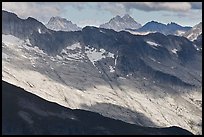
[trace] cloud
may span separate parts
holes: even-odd
[[[202,9],[202,2],[98,2],[97,4],[98,8],[105,9],[105,10],[109,10],[111,11],[120,13],[122,9],[122,12],[127,11],[129,11],[131,9],[136,9],[146,11],[161,11],[159,10],[168,11],[185,11],[193,9]]]
[[[2,9],[5,10],[16,13],[19,17],[24,19],[30,16],[40,20],[45,21],[49,18],[50,18],[50,15],[55,16],[59,15],[61,11],[60,10],[60,6],[55,3],[57,5],[52,4],[48,4],[43,2],[37,2],[39,3],[33,2],[3,2],[2,5]]]
[[[200,2],[116,2],[105,2],[103,3],[98,3],[98,8],[102,9],[103,10],[108,10],[114,14],[117,13],[122,13],[129,12],[133,9],[135,9],[145,11],[164,11],[183,12],[188,11],[194,9],[202,9],[202,3]]]
[[[2,2],[2,9],[5,10],[12,12],[13,12],[19,16],[19,17],[24,19],[28,17],[33,17],[45,23],[52,17],[50,16],[59,16],[66,12],[67,7],[70,6],[74,7],[75,8],[80,11],[81,10],[82,10],[88,6],[90,5],[86,2]]]
[[[118,3],[114,2],[102,2],[100,3],[100,2],[96,4],[98,5],[96,5],[98,9],[105,10],[103,11],[108,11],[115,15],[115,14],[120,15],[122,15],[126,13],[127,12],[123,4],[116,2]]]
[[[141,3],[126,3],[124,4],[127,10],[133,8],[145,11],[158,11],[162,10],[171,11],[186,11],[190,9],[191,7],[190,3],[184,2],[145,2]]]

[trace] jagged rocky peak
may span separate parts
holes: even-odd
[[[124,18],[122,19],[128,22],[135,22],[135,21],[129,14],[125,14],[122,18]]]
[[[191,29],[182,35],[192,41],[196,40],[199,35],[202,34],[202,22],[200,22],[200,23],[196,25]]]
[[[111,19],[110,20],[110,21],[104,24],[100,25],[100,28],[112,29],[116,31],[120,31],[128,29],[137,29],[141,27],[141,24],[135,21],[129,14],[126,14],[122,17],[118,15],[116,16]]]
[[[127,18],[132,18],[129,14],[125,14],[123,17],[124,19],[126,18],[129,19]]]
[[[64,22],[62,21],[67,22],[72,22],[70,21],[69,21],[66,19],[59,16],[54,16],[56,17],[51,17],[48,23],[51,22],[57,21],[61,21]]]
[[[118,15],[116,16],[110,20],[122,20],[121,16]]]
[[[55,17],[51,17],[47,24],[46,23],[47,28],[57,31],[77,31],[82,29],[79,27],[75,24],[74,24],[70,21],[64,18],[57,16]]]

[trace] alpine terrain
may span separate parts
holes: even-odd
[[[55,31],[50,29],[34,18],[21,19],[15,14],[2,10],[2,63],[3,97],[2,129],[4,134],[47,134],[145,134],[202,134],[202,49],[197,47],[202,43],[202,37],[196,41],[191,41],[184,37],[172,35],[165,35],[161,33],[150,33],[146,35],[134,35],[125,31],[117,31],[127,27],[118,27],[117,30],[86,26],[82,30],[74,31]],[[116,17],[119,21],[122,18]],[[121,22],[124,22],[124,16]],[[103,122],[107,121],[104,126]],[[67,126],[67,130],[63,129]],[[44,133],[41,129],[45,129]]]

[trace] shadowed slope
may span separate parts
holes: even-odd
[[[192,134],[186,130],[182,129],[178,127],[162,128],[153,128],[143,127],[108,118],[104,117],[99,114],[83,110],[74,110],[67,108],[61,106],[55,103],[49,102],[34,95],[29,93],[22,89],[12,85],[6,82],[2,81],[3,88],[2,91],[3,106],[2,115],[2,133],[5,134],[153,134],[157,135],[162,134],[170,134],[174,135],[179,134]]]

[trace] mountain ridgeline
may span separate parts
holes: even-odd
[[[191,27],[184,27],[173,22],[169,23],[170,24],[165,24],[154,21],[152,21],[145,24],[145,25],[140,28],[134,31],[141,32],[159,32],[166,35],[170,34],[174,34],[178,31],[183,31],[185,32],[191,29]]]
[[[170,84],[174,84],[186,86],[201,86],[201,77],[198,72],[201,72],[201,65],[199,62],[201,61],[202,53],[197,50],[192,42],[185,38],[172,35],[168,35],[166,36],[160,33],[154,33],[142,36],[140,35],[133,35],[125,31],[117,32],[113,30],[106,29],[86,26],[80,31],[71,32],[55,31],[48,29],[41,23],[34,19],[29,17],[29,18],[24,20],[19,18],[14,14],[6,11],[2,11],[2,34],[10,34],[23,39],[29,39],[32,45],[37,46],[45,52],[51,55],[56,55],[63,49],[68,46],[78,42],[84,47],[86,46],[93,47],[99,50],[101,48],[112,53],[116,56],[118,56],[117,60],[116,71],[117,75],[125,76],[129,73],[133,73],[133,76],[138,77],[147,77],[150,79],[156,79],[161,82],[166,82]],[[182,71],[174,71],[174,69],[180,70]],[[192,62],[195,64],[192,67]]]

